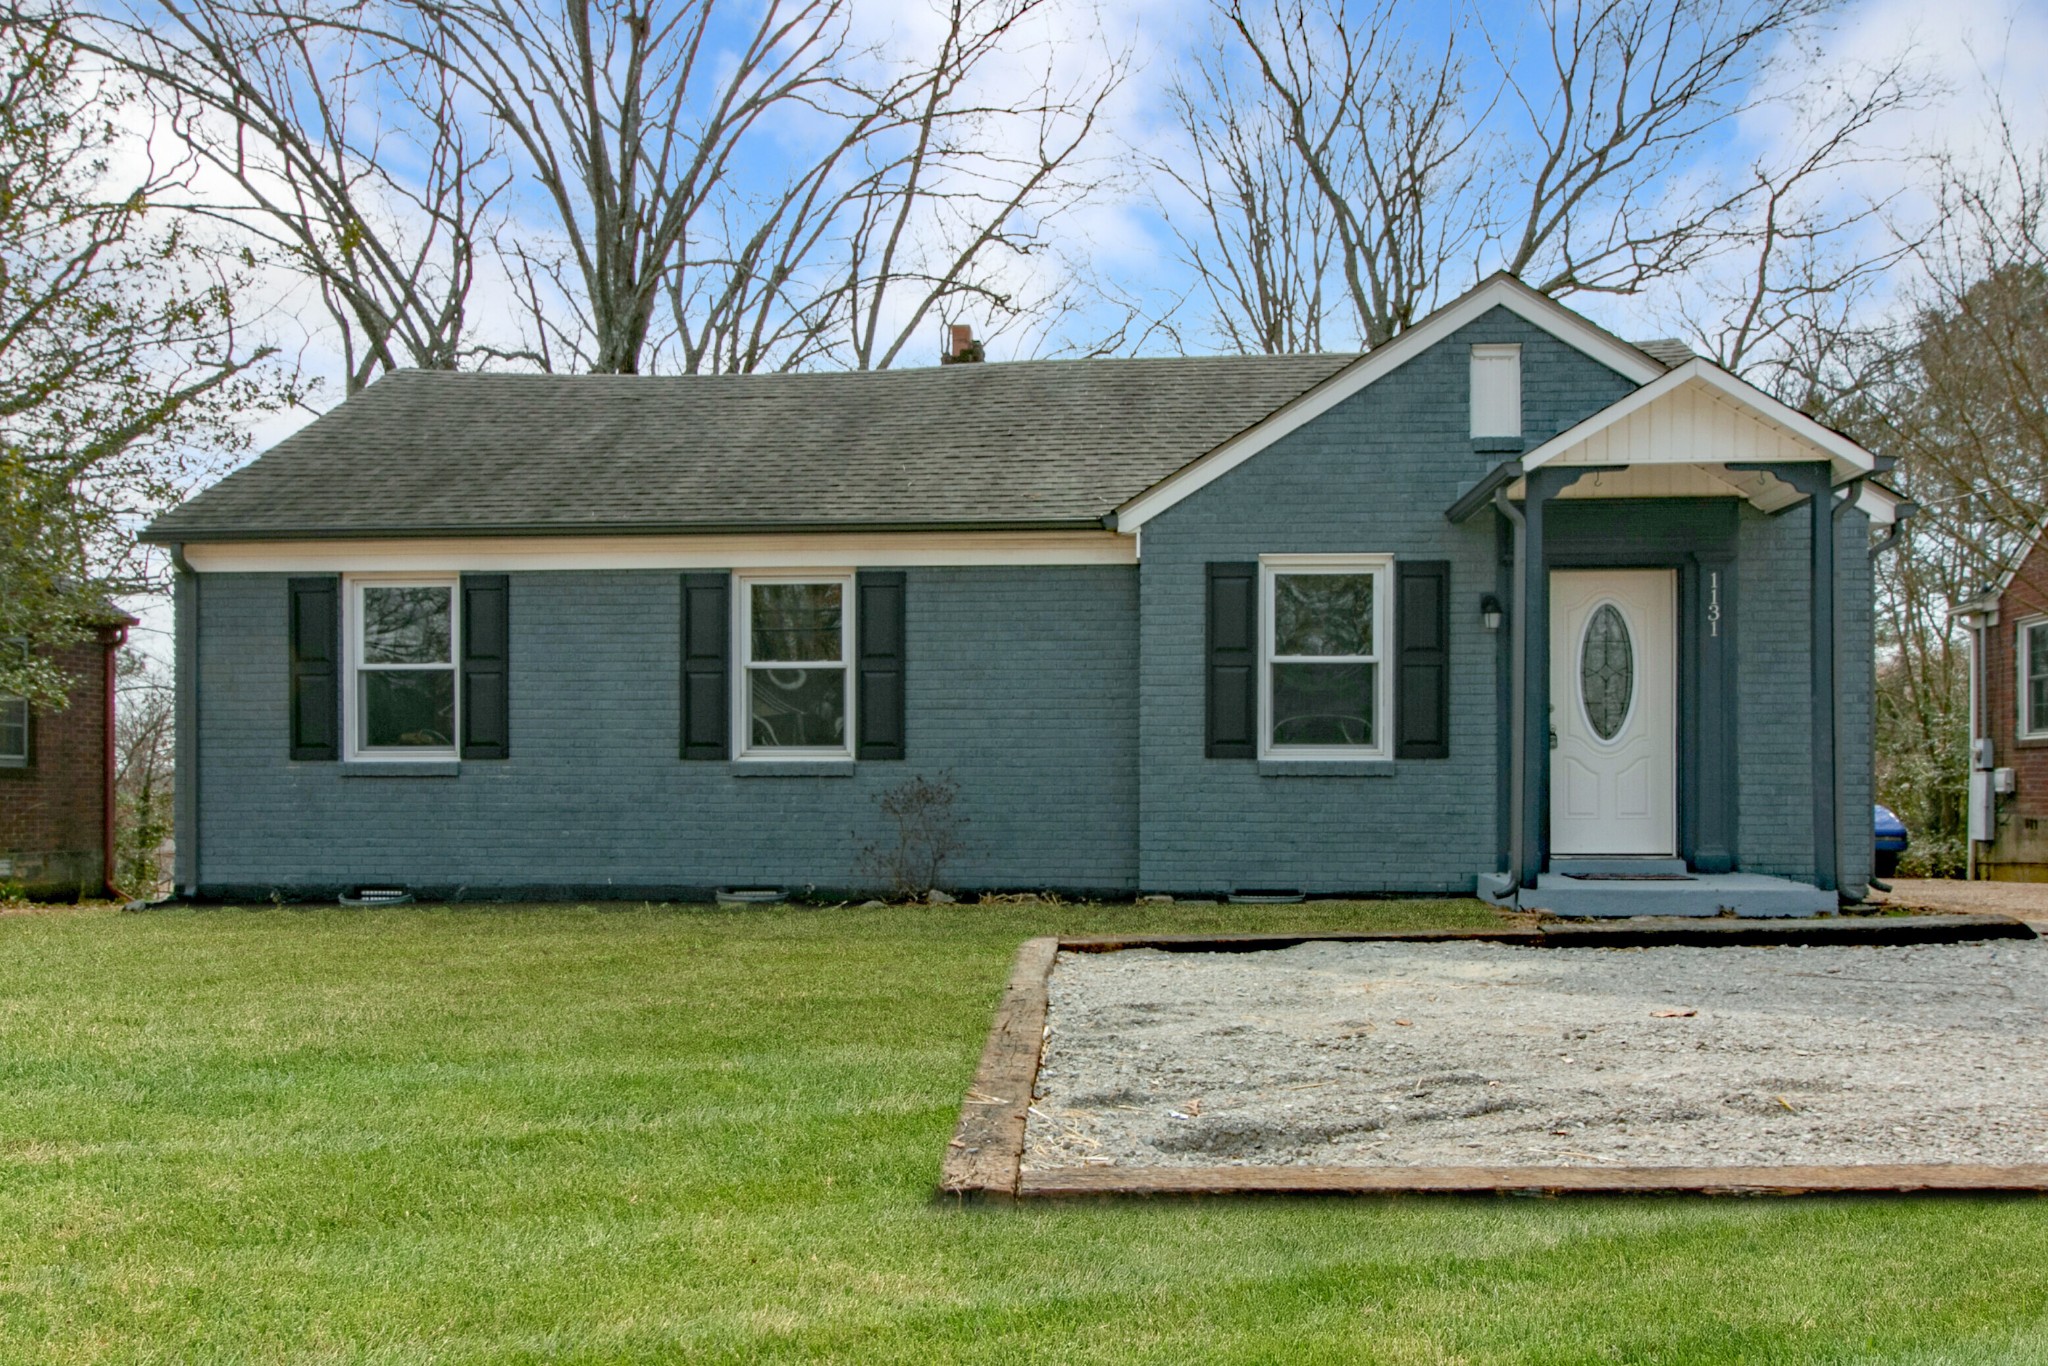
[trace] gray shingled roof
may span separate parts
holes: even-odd
[[[1357,357],[1329,354],[980,364],[887,372],[681,377],[560,376],[403,371],[381,380],[153,523],[146,538],[163,542],[321,536],[847,528],[1094,526],[1110,510],[1340,370]]]
[[[1673,338],[1660,338],[1629,343],[1671,370],[1696,358],[1697,354],[1687,342]]]

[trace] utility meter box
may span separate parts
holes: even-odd
[[[2010,767],[2000,767],[1993,769],[1992,790],[1999,795],[2012,795],[2016,790],[2016,771]]]

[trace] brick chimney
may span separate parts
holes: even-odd
[[[941,352],[941,365],[983,362],[986,358],[982,345],[974,339],[971,324],[955,323],[948,327],[949,345]]]

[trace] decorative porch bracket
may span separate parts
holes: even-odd
[[[1792,487],[1807,498],[1810,528],[1810,678],[1814,880],[1817,888],[1829,891],[1838,889],[1837,860],[1838,830],[1836,713],[1835,550],[1832,466],[1826,460],[1809,463],[1757,463],[1729,464],[1731,470],[1765,472]]]

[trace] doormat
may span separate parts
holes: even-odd
[[[1606,882],[1690,882],[1699,879],[1693,875],[1670,873],[1568,873],[1563,875],[1574,880]]]
[[[1702,984],[1723,978],[1749,985],[1756,960],[1800,979],[1798,1009],[1847,1009],[1901,971],[1940,972],[1923,1014],[1985,1009],[1958,967],[2031,980],[2040,946],[2026,924],[2000,916],[1922,916],[1784,923],[1583,925],[1386,933],[1035,939],[1021,947],[943,1164],[939,1193],[959,1201],[996,1202],[1079,1196],[1526,1194],[2048,1193],[2048,1146],[1991,1111],[2025,1104],[2036,1077],[1999,1051],[1916,1078],[1890,1072],[1913,1039],[1835,1039],[1837,1058],[1801,1037],[1760,1063],[1743,1036],[1754,994],[1728,1009]],[[1615,1045],[1632,1043],[1659,1074],[1698,1081],[1747,1066],[1712,1103],[1644,1095],[1617,1142],[1609,1089],[1625,1096],[1641,1069],[1618,1065]],[[1873,1103],[1861,1071],[1839,1086],[1827,1074],[1837,1065],[1864,1069],[1911,1104],[1845,1159],[1807,1141],[1817,1127],[1863,1134],[1846,1102]],[[1328,977],[1343,1026],[1297,1030],[1285,984],[1303,982],[1303,967]],[[1942,1128],[1946,1104],[1967,1092],[1989,1103],[1982,1130],[1953,1140]],[[1565,1019],[1586,997],[1547,978],[1562,975],[1599,986],[1590,1021]],[[1404,971],[1340,978],[1348,957],[1405,962]],[[1542,1109],[1545,1095],[1586,1099],[1576,1121]],[[1690,1150],[1677,1145],[1688,1122],[1725,1136]],[[1681,957],[1591,954],[1587,948],[1673,948]],[[1440,1067],[1429,1051],[1458,1044],[1474,1057]],[[1468,989],[1502,998],[1456,1003],[1436,993]],[[1796,945],[1823,949],[1781,960],[1766,950]],[[1230,1079],[1199,1081],[1203,1066],[1221,1062]],[[1842,969],[1843,947],[1879,951]],[[1469,1020],[1492,1021],[1499,1040],[1477,1037]],[[1164,1022],[1189,1044],[1178,1051],[1159,1033]],[[1205,1002],[1228,1009],[1172,1021]],[[1528,1059],[1492,1057],[1501,1040]],[[2018,1026],[1969,1016],[1970,1028]],[[1060,954],[1075,977],[1052,980]],[[1740,963],[1699,948],[1736,948]],[[1997,1160],[1948,1161],[1951,1150]],[[1132,947],[1167,951],[1118,960]],[[1894,1024],[1881,1010],[1865,1023]]]

